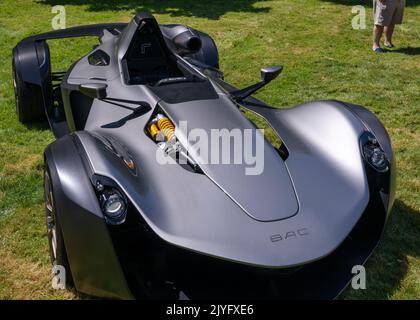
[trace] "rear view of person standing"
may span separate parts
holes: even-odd
[[[381,48],[380,43],[381,38],[383,33],[385,34],[384,45],[387,48],[393,48],[394,46],[392,41],[392,37],[394,32],[395,25],[402,23],[403,19],[405,4],[405,0],[373,0],[374,23],[373,38],[373,44],[372,48],[374,52],[378,53],[382,53],[387,52]]]

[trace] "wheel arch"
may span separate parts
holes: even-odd
[[[43,121],[47,120],[47,112],[52,108],[53,100],[52,95],[51,68],[50,53],[48,45],[45,41],[38,41],[36,42],[21,42],[13,48],[12,55],[12,64],[16,75],[22,83],[25,88],[25,93],[28,97],[24,100],[25,108],[30,108],[30,119],[21,120],[24,122],[39,121]]]
[[[87,168],[83,161],[76,138],[72,135],[66,135],[49,145],[44,153],[45,163],[50,172],[54,197],[59,221],[60,221],[65,245],[72,275],[75,283],[76,290],[90,295],[111,298],[131,299],[132,295],[129,289],[120,264],[105,221],[99,206],[97,198],[89,178]]]
[[[379,119],[370,111],[366,108],[362,106],[345,102],[340,102],[349,110],[362,122],[366,129],[372,133],[376,138],[378,142],[386,154],[390,164],[389,187],[388,186],[389,192],[385,197],[384,201],[386,210],[388,215],[389,215],[392,208],[395,200],[396,184],[396,163],[392,145],[391,139],[386,129]]]

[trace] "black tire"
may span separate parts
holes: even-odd
[[[23,70],[19,70],[18,54],[16,48],[13,52],[12,66],[13,72],[13,80],[16,108],[16,113],[19,121],[24,124],[27,124],[35,122],[43,122],[47,120],[44,105],[44,95],[48,103],[50,103],[51,93],[46,91],[51,90],[51,77],[50,70],[51,70],[49,58],[49,50],[46,43],[44,44],[37,44],[31,53],[37,57],[37,50],[41,50],[48,59],[46,63],[47,77],[45,84],[50,87],[46,90],[39,85],[23,82],[22,75]],[[25,72],[40,72],[38,68],[37,70],[25,70]]]
[[[48,166],[44,171],[44,193],[45,207],[47,231],[50,256],[52,266],[62,266],[65,270],[65,282],[66,288],[73,288],[74,286],[73,280],[64,242],[61,226],[58,217],[55,202],[52,181]]]

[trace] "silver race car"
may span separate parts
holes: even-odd
[[[353,278],[352,267],[364,264],[379,241],[393,203],[395,186],[395,163],[390,138],[380,121],[364,107],[335,100],[309,102],[287,109],[273,108],[251,95],[276,78],[282,71],[282,66],[261,68],[261,81],[242,89],[226,83],[220,70],[217,46],[208,34],[183,25],[159,25],[153,16],[140,12],[128,23],[89,25],[50,32],[25,38],[12,50],[17,116],[22,123],[46,121],[57,139],[45,149],[45,204],[49,245],[52,264],[59,267],[67,285],[73,285],[78,292],[99,297],[129,299],[159,298],[166,299],[243,298],[334,299]],[[82,36],[98,36],[101,42],[64,72],[53,72],[47,40]],[[249,118],[258,119],[268,124],[280,141],[279,145],[272,144]],[[224,132],[216,145],[203,152],[203,136],[213,137],[214,132]],[[255,166],[248,161],[237,161],[248,149]],[[233,142],[238,132],[243,139],[242,149]],[[219,151],[232,161],[209,161],[218,158]]]

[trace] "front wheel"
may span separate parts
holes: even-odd
[[[65,273],[65,284],[66,288],[73,287],[73,282],[70,267],[68,261],[64,242],[60,223],[57,217],[57,210],[55,204],[52,182],[48,168],[46,168],[44,174],[44,193],[45,203],[46,221],[48,236],[49,249],[51,262],[53,266],[63,266]]]

